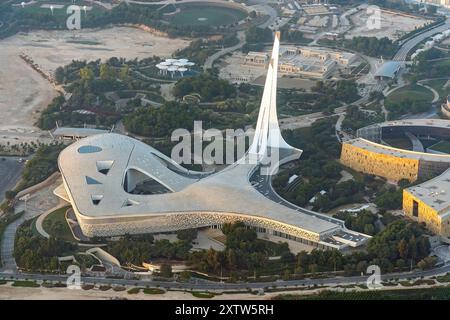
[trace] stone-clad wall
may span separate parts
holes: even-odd
[[[450,235],[448,228],[442,225],[441,217],[440,217],[438,212],[410,193],[406,188],[403,192],[403,212],[410,217],[413,217],[413,201],[415,200],[418,204],[418,215],[417,220],[420,222],[424,222],[429,230],[436,234],[443,235]]]
[[[340,161],[344,165],[358,171],[383,177],[392,181],[398,181],[402,179],[406,179],[412,182],[418,179],[419,165],[419,161],[416,159],[401,158],[389,155],[376,153],[347,143],[343,143]]]
[[[77,219],[84,234],[89,237],[98,236],[115,236],[127,234],[155,233],[175,231],[184,229],[204,227],[241,221],[250,226],[258,227],[281,232],[304,239],[316,242],[321,241],[323,236],[328,236],[332,231],[322,235],[289,225],[268,219],[232,213],[226,213],[202,212],[200,213],[190,212],[184,213],[176,213],[160,215],[152,215],[141,217],[132,217],[128,218],[124,217],[111,218],[107,218],[107,224],[100,219],[87,219],[77,213]],[[341,229],[337,227],[335,232]]]

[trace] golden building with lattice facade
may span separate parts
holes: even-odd
[[[441,175],[423,183],[406,189],[403,192],[403,212],[410,217],[426,224],[427,228],[434,233],[446,237],[450,237],[450,168]]]
[[[406,179],[412,182],[420,178],[427,179],[441,173],[450,167],[450,155],[446,155],[430,154],[399,149],[383,145],[361,138],[357,138],[343,143],[340,160],[342,164],[357,171],[378,176],[383,177],[390,181],[397,182],[402,179]]]

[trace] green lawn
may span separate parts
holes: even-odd
[[[430,147],[428,148],[434,150],[441,152],[450,154],[450,141],[444,141],[444,140],[437,143]]]
[[[359,292],[337,292],[325,290],[318,294],[308,295],[306,296],[289,294],[285,294],[275,297],[275,299],[286,300],[450,300],[450,287],[445,287],[416,289],[382,290],[371,290]]]
[[[382,139],[391,146],[395,148],[403,149],[408,150],[412,150],[412,144],[410,140],[406,138],[384,138],[386,139]]]
[[[439,93],[440,99],[441,99],[445,98],[449,93],[450,95],[450,86],[444,88],[444,86],[446,83],[448,79],[439,79],[437,80],[431,80],[426,82],[425,84],[426,84],[434,89]]]
[[[439,60],[432,63],[436,66],[443,67],[445,67],[450,66],[450,58],[448,59]]]
[[[419,85],[413,84],[414,85],[409,85],[396,90],[389,95],[386,99],[385,103],[391,103],[401,102],[407,99],[413,101],[417,101],[431,103],[433,98],[433,94],[430,90]]]
[[[14,287],[21,287],[36,288],[41,286],[34,281],[18,280],[16,281],[14,281],[12,285]]]
[[[144,288],[143,290],[144,294],[164,294],[165,292],[164,290],[157,288]]]
[[[76,242],[72,234],[68,224],[65,218],[65,213],[69,207],[64,207],[59,209],[58,209],[51,213],[44,219],[43,224],[43,228],[46,232],[52,236],[60,238],[66,241],[72,242]]]
[[[238,22],[246,17],[246,14],[242,11],[235,9],[220,7],[216,6],[212,6],[194,5],[196,6],[182,7],[181,12],[177,14],[172,18],[171,23],[175,25],[182,26],[188,26],[186,25],[195,26],[215,26],[226,25]]]
[[[192,295],[197,298],[201,298],[206,299],[204,298],[210,299],[208,298],[212,298],[216,295],[214,293],[206,292],[198,292],[195,291],[191,292]]]

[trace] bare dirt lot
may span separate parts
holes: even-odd
[[[381,18],[380,28],[370,29],[368,28],[367,23],[369,19],[369,15],[366,10],[360,10],[359,12],[351,16],[350,19],[354,27],[344,36],[350,39],[357,36],[362,36],[382,38],[387,37],[393,40],[399,39],[402,35],[422,26],[431,21],[418,17],[402,15],[384,11],[382,11],[380,16]]]
[[[48,74],[52,74],[57,67],[65,65],[74,60],[86,60],[107,59],[111,57],[142,58],[154,56],[169,57],[178,49],[186,47],[190,41],[179,39],[171,39],[160,37],[136,28],[126,27],[114,27],[109,29],[70,31],[37,31],[26,34],[20,34],[0,41],[0,130],[12,130],[24,132],[29,132],[37,129],[32,127],[38,116],[38,111],[46,107],[57,94],[52,85],[44,79],[18,56],[23,53],[29,56]]]
[[[130,294],[126,291],[116,292],[111,289],[107,291],[101,291],[97,289],[87,290],[82,290],[62,288],[29,288],[13,287],[9,284],[0,286],[0,299],[3,300],[106,300],[117,299],[140,300],[200,300],[188,292],[170,291],[164,294],[144,294],[142,291],[137,294]],[[213,300],[242,300],[269,299],[276,293],[271,293],[261,296],[248,293],[240,294],[225,294],[214,296]]]

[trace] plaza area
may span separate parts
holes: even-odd
[[[368,21],[370,20],[373,13],[369,12],[365,9],[363,9],[350,16],[351,23],[354,27],[350,31],[346,33],[345,37],[349,39],[359,36],[373,37],[380,38],[387,37],[392,40],[397,40],[403,35],[432,22],[431,20],[428,20],[421,17],[407,14],[398,14],[390,11],[382,10],[380,16],[381,19],[380,28],[369,29],[367,25]]]

